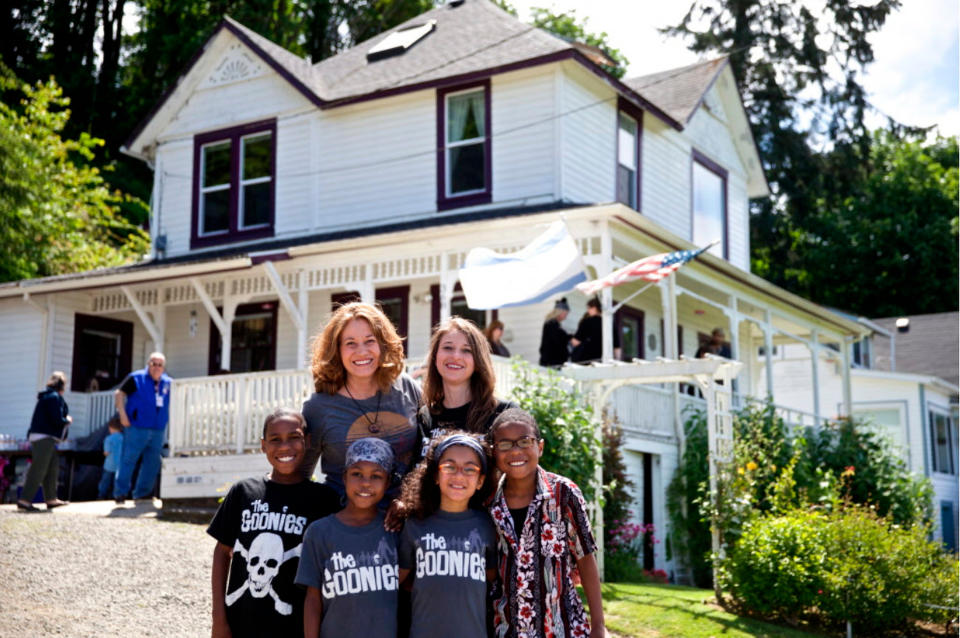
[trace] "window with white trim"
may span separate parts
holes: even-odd
[[[446,134],[445,165],[446,169],[445,182],[447,198],[484,192],[487,188],[486,179],[486,133],[485,98],[484,89],[479,89],[446,95]]]

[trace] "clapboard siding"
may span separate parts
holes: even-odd
[[[554,75],[550,67],[537,67],[526,71],[493,76],[491,89],[492,127],[493,137],[492,144],[493,200],[498,203],[511,202],[534,203],[538,200],[553,201],[557,199],[554,189],[554,171],[553,167],[555,126],[552,117],[555,110],[555,90]]]
[[[36,399],[36,392],[40,390],[49,373],[42,362],[46,355],[40,351],[44,326],[43,315],[20,298],[0,300],[0,322],[5,327],[0,332],[0,376],[4,381],[0,386],[0,405],[4,406],[0,413],[0,433],[25,438]]]
[[[568,64],[564,67],[560,108],[562,127],[562,178],[563,198],[568,201],[590,203],[610,202],[615,200],[617,115],[616,110],[616,95],[611,89],[583,71],[578,65]]]
[[[642,185],[641,196],[642,202],[641,213],[669,231],[684,238],[691,238],[691,204],[690,179],[691,145],[683,134],[672,129],[653,117],[645,117],[644,122],[642,148]]]

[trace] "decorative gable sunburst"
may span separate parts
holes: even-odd
[[[229,47],[227,51],[203,84],[203,88],[218,86],[249,79],[261,75],[264,71],[263,63],[258,59],[250,54],[242,44],[237,43]]]

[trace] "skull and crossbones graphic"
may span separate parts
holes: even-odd
[[[273,588],[272,582],[278,573],[281,565],[291,558],[300,556],[302,544],[284,552],[282,538],[276,534],[266,532],[260,534],[252,541],[249,550],[245,549],[238,539],[235,543],[234,552],[238,552],[245,558],[248,574],[247,580],[236,590],[226,596],[225,602],[229,607],[247,591],[255,598],[263,598],[269,595],[274,601],[274,608],[280,615],[291,615],[292,605],[281,600]]]

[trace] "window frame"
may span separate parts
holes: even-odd
[[[439,284],[431,284],[430,288],[431,302],[431,316],[430,333],[431,337],[435,328],[440,322],[440,288]],[[450,299],[451,305],[456,301],[466,301],[465,293],[463,292],[461,283],[457,281],[454,287],[454,292]],[[499,309],[485,310],[486,317],[484,326],[478,326],[482,332],[488,324],[494,320],[499,320]],[[455,316],[452,312],[450,316]]]
[[[382,309],[380,302],[397,297],[400,301],[400,325],[395,327],[403,343],[405,357],[408,353],[410,304],[410,285],[375,288],[374,295],[375,304]],[[360,292],[352,291],[331,294],[331,313],[336,311],[339,307],[347,303],[363,301]]]
[[[635,185],[634,194],[636,205],[631,207],[629,203],[619,202],[638,211],[642,210],[641,200],[642,188],[642,156],[643,110],[638,108],[621,96],[618,99],[618,106],[616,122],[616,151],[615,166],[616,170],[615,201],[620,201],[616,198],[620,192],[620,133],[620,118],[623,114],[636,122],[637,130],[635,140],[634,158],[635,162]]]
[[[133,322],[115,319],[98,315],[75,313],[74,318],[73,352],[71,366],[70,381],[71,385],[70,390],[74,392],[86,392],[89,375],[83,373],[85,366],[88,362],[83,360],[83,350],[81,343],[85,331],[90,330],[101,331],[114,334],[119,337],[120,350],[118,354],[118,376],[113,386],[99,388],[103,391],[111,389],[123,381],[132,370],[133,352]]]
[[[231,331],[231,348],[233,348],[232,337],[233,323],[246,317],[259,314],[271,314],[271,339],[273,348],[270,354],[269,367],[263,371],[277,371],[278,327],[278,314],[279,300],[268,300],[237,305],[233,318],[229,327]],[[209,324],[208,355],[208,376],[214,376],[220,374],[222,369],[217,360],[221,354],[220,350],[222,346],[221,337],[219,330],[211,317]],[[222,306],[217,306],[217,310],[222,315]],[[248,372],[236,373],[227,371],[231,374],[245,374]],[[234,360],[231,355],[231,366]],[[264,308],[268,304],[271,308]]]
[[[722,234],[722,258],[729,261],[729,246],[728,171],[696,149],[692,149],[690,172],[690,236],[693,241],[696,231],[695,226],[696,212],[694,206],[694,193],[695,165],[697,164],[721,178],[722,188],[722,217],[721,224],[723,229]]]
[[[956,438],[954,432],[954,419],[949,411],[929,403],[927,407],[930,435],[931,472],[944,475],[957,476]],[[937,439],[937,428],[936,419],[939,415],[945,420],[946,428],[946,448],[949,467],[945,471],[940,465],[938,456],[939,446]]]
[[[438,88],[436,94],[437,98],[436,111],[437,155],[437,212],[463,207],[490,203],[492,199],[492,150],[491,117],[491,83],[489,77],[475,82]],[[461,195],[448,195],[447,129],[447,108],[448,98],[460,94],[475,92],[478,90],[483,90],[484,116],[484,190],[468,191]]]
[[[194,136],[191,231],[190,248],[193,249],[273,236],[275,224],[276,202],[276,118],[208,132]],[[224,189],[222,184],[213,188],[229,191],[228,230],[211,233],[201,233],[201,198],[205,191],[203,186],[204,148],[220,142],[230,142],[230,184]],[[243,179],[243,151],[245,140],[266,133],[270,133],[270,162],[269,177],[260,177],[247,180]],[[241,227],[243,196],[244,187],[252,184],[264,183],[268,180],[270,184],[268,221],[245,228]]]

